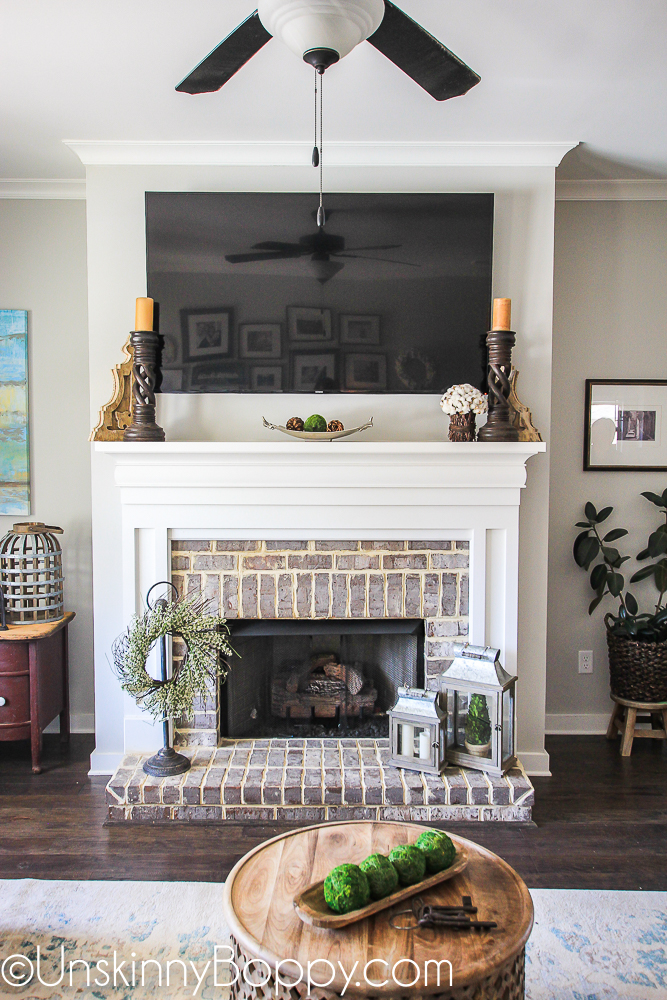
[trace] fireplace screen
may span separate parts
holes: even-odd
[[[230,622],[233,646],[242,658],[234,657],[228,679],[221,687],[221,735],[232,737],[322,736],[379,737],[388,735],[388,710],[395,703],[398,686],[423,686],[423,622],[419,620],[328,620],[323,621],[267,620]]]

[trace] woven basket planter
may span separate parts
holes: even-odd
[[[667,702],[667,642],[655,643],[639,642],[611,633],[607,628],[607,639],[609,662],[611,694],[620,698],[631,701],[646,703]]]

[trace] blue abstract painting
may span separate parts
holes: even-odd
[[[23,310],[0,309],[0,514],[24,515],[30,513],[29,444],[28,434],[28,369],[27,346],[27,312]]]

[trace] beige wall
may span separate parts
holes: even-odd
[[[630,536],[617,544],[624,554],[633,555],[643,547],[650,528],[658,523],[653,507],[639,495],[647,489],[661,493],[667,485],[667,473],[615,472],[582,472],[584,384],[586,378],[667,378],[667,201],[559,202],[556,209],[550,524],[549,556],[547,731],[594,731],[603,728],[610,709],[603,613],[614,608],[614,602],[608,597],[590,619],[586,610],[593,595],[585,574],[573,563],[572,545],[585,501],[589,499],[599,508],[611,504],[616,508],[608,524],[629,528]],[[594,650],[594,671],[591,676],[578,674],[577,657],[579,649]],[[647,585],[632,588],[637,597],[644,592],[647,607],[655,591]],[[626,564],[628,578],[636,567],[634,560]]]
[[[78,614],[70,629],[70,653],[72,720],[75,729],[93,730],[91,520],[89,420],[86,242],[86,207],[83,201],[55,200],[0,200],[0,307],[29,310],[29,355],[32,504],[31,518],[64,527],[63,545],[66,608]],[[19,517],[0,516],[0,535],[5,533]]]

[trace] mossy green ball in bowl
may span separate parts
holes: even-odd
[[[326,877],[324,881],[324,897],[327,904],[336,913],[345,914],[365,906],[370,902],[370,888],[368,878],[358,865],[352,864],[342,864],[333,869]]]
[[[324,417],[318,414],[313,414],[305,420],[303,429],[307,432],[326,432],[327,428],[327,422]]]
[[[392,850],[389,855],[389,861],[393,864],[397,871],[400,884],[406,886],[415,884],[423,879],[426,871],[426,856],[418,847],[411,845],[399,845]]]
[[[360,868],[366,875],[369,883],[371,899],[376,900],[384,898],[392,893],[397,889],[399,880],[397,870],[388,858],[381,854],[372,854],[360,863]]]
[[[428,830],[419,836],[415,844],[417,848],[423,852],[426,860],[426,870],[429,875],[435,874],[450,867],[456,857],[456,848],[448,835],[442,831]]]

